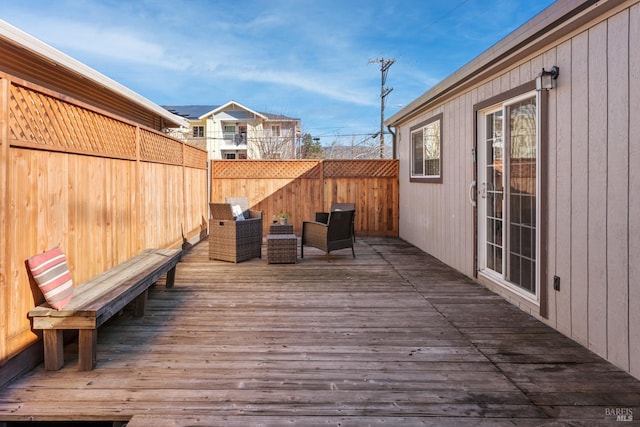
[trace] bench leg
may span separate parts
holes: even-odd
[[[96,361],[97,331],[97,329],[80,329],[78,339],[78,369],[81,371],[89,371],[94,368]]]
[[[148,289],[147,289],[135,299],[134,304],[134,317],[143,317],[145,313],[147,300],[148,296]]]
[[[176,271],[176,266],[175,266],[167,272],[166,281],[166,288],[172,288],[174,284],[175,277]]]
[[[44,370],[59,370],[64,364],[63,333],[63,330],[45,329],[43,331],[44,359]]]

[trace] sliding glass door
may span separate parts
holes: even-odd
[[[532,93],[480,112],[478,135],[478,241],[479,273],[505,286],[515,289],[530,299],[537,300],[538,292],[537,254],[539,237],[537,221],[539,208],[538,113],[536,94]]]

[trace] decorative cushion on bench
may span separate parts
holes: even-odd
[[[59,247],[55,248],[37,255],[31,257],[26,261],[34,279],[41,290],[48,304],[55,309],[60,310],[68,304],[73,295],[73,284],[65,255]]]

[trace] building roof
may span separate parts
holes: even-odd
[[[183,105],[179,106],[162,106],[167,110],[173,113],[191,120],[197,119],[209,112],[219,107],[220,106],[214,105]]]
[[[215,114],[223,120],[245,120],[251,118],[251,113],[262,117],[267,120],[274,121],[298,121],[299,119],[277,114],[262,112],[248,108],[234,101],[231,101],[221,105],[192,105],[170,106],[164,106],[164,108],[173,113],[191,120],[202,119],[208,115]],[[219,116],[222,112],[227,116]]]
[[[555,42],[595,17],[603,14],[624,2],[624,0],[562,0],[554,3],[474,59],[420,96],[393,115],[384,121],[389,126],[396,126],[424,111],[437,105],[443,100],[469,89],[473,86],[504,72],[508,67],[527,56],[539,51]]]
[[[188,121],[169,112],[165,109],[95,70],[0,19],[0,71],[60,93],[145,126],[160,130],[166,127],[188,126]]]

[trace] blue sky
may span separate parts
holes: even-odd
[[[396,62],[389,69],[386,86],[394,88],[387,98],[385,117],[389,116],[487,49],[551,4],[552,0],[313,0],[23,0],[8,2],[0,10],[2,19],[84,63],[160,105],[221,104],[233,100],[255,110],[301,118],[303,132],[319,137],[325,146],[335,140],[360,142],[380,128],[380,67],[368,61],[379,58],[394,58]]]

